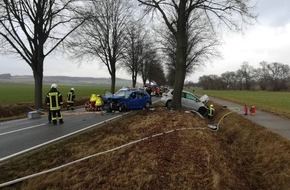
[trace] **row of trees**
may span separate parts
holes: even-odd
[[[50,55],[53,51],[58,50],[65,51],[74,59],[78,61],[86,59],[96,60],[97,59],[106,66],[111,78],[111,90],[113,94],[115,90],[115,86],[117,63],[128,71],[132,76],[132,86],[136,86],[137,74],[142,76],[143,84],[147,80],[154,80],[159,79],[159,82],[165,83],[165,75],[150,36],[143,26],[140,20],[131,16],[134,10],[129,1],[119,0],[87,1],[63,0],[5,0],[0,2],[0,29],[2,53],[11,53],[20,56],[31,67],[35,81],[35,102],[36,108],[41,108],[42,104],[42,91],[43,67],[45,58]],[[153,70],[158,72],[149,72]]]
[[[235,90],[264,90],[283,91],[290,90],[290,69],[289,65],[284,64],[276,62],[270,63],[264,61],[259,63],[259,68],[252,67],[249,63],[245,62],[241,65],[241,68],[236,71],[222,73],[220,76],[216,75],[205,75],[199,78],[199,84],[203,89],[210,90],[222,90],[226,89]]]
[[[134,18],[136,8],[134,8],[134,3],[130,1],[118,0],[104,0],[102,1],[87,1],[78,6],[74,12],[75,15],[82,20],[86,20],[71,36],[70,40],[68,41],[67,46],[70,51],[71,56],[77,59],[98,59],[106,66],[111,78],[111,92],[114,93],[115,89],[116,72],[119,62],[119,67],[125,68],[132,78],[132,86],[135,87],[137,82],[137,75],[141,76],[144,85],[147,80],[155,80],[159,78],[165,78],[163,69],[157,74],[151,71],[160,70],[162,67],[156,52],[155,45],[151,39],[150,32],[143,27],[143,21],[136,16]]]
[[[64,47],[72,57],[80,59],[98,59],[106,66],[111,77],[111,91],[114,92],[115,88],[116,70],[119,64],[126,68],[132,76],[132,84],[135,85],[138,73],[142,78],[143,82],[154,78],[153,73],[157,73],[158,79],[165,80],[162,64],[166,64],[169,71],[168,75],[174,88],[173,108],[181,108],[181,95],[186,75],[194,70],[196,66],[216,55],[215,47],[219,44],[215,29],[222,23],[230,29],[236,31],[241,31],[240,26],[255,18],[251,11],[248,0],[230,0],[224,1],[214,0],[106,0],[4,0],[0,2],[0,26],[1,46],[5,53],[14,53],[23,58],[32,69],[35,80],[35,105],[38,110],[42,104],[42,83],[44,59],[59,47]],[[161,22],[158,32],[162,36],[159,47],[156,46],[157,42],[148,34],[152,33],[144,28],[139,12],[143,10],[143,16],[151,14],[153,22]],[[160,47],[166,59],[160,59]],[[135,7],[138,2],[139,7]]]

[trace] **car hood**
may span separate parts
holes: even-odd
[[[204,94],[206,95],[203,95],[203,96],[199,98],[202,103],[205,103],[209,101],[209,99],[208,95]]]

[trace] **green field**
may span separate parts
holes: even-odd
[[[280,92],[258,91],[218,91],[208,90],[204,91],[202,90],[198,90],[194,92],[197,94],[206,94],[210,96],[217,97],[221,99],[227,100],[244,105],[255,105],[256,109],[258,109],[273,113],[290,118],[290,92]]]
[[[263,110],[290,118],[290,92],[280,92],[258,91],[213,91],[209,90],[205,91],[201,90],[196,90],[195,93],[198,94],[206,94],[210,96],[216,97],[238,103],[242,105],[255,105],[257,109]],[[6,84],[0,83],[0,105],[14,104],[28,102],[34,102],[34,84],[13,84],[15,83]],[[58,85],[58,89],[63,95],[65,97],[70,88],[74,87],[77,98],[78,99],[82,97],[89,97],[92,93],[101,94],[110,89],[110,86],[92,86],[84,86],[73,85],[75,86],[67,85]],[[43,85],[43,100],[50,88],[50,85]],[[116,87],[117,91],[120,87]]]
[[[34,85],[32,84],[4,84],[0,83],[0,105],[4,105],[11,104],[27,102],[34,102]],[[105,90],[110,90],[110,86],[79,86],[73,85],[75,86],[67,85],[58,85],[58,89],[62,94],[65,98],[68,91],[69,91],[71,87],[75,88],[75,90],[76,98],[87,97],[91,95],[92,93],[99,94],[104,94]],[[50,89],[50,85],[44,85],[43,88],[43,101],[46,94]]]

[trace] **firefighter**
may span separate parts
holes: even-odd
[[[213,116],[215,115],[215,110],[213,105],[211,104],[208,110],[208,116],[210,119],[214,117]]]
[[[152,93],[151,88],[148,84],[148,86],[146,86],[146,91],[149,95],[150,97],[151,95],[151,91]]]
[[[102,110],[103,102],[102,97],[99,95],[96,96],[95,106],[96,110],[101,111]]]
[[[92,94],[90,98],[89,108],[92,112],[93,111],[95,110],[95,106],[97,98],[96,94]]]
[[[161,91],[160,87],[157,87],[156,93],[157,91],[156,96],[161,96]]]
[[[60,92],[57,89],[57,85],[52,83],[50,91],[48,92],[46,97],[45,102],[48,107],[49,111],[49,113],[48,117],[49,123],[53,122],[53,124],[57,124],[57,119],[58,119],[60,124],[62,124],[64,123],[63,118],[60,112],[61,108],[61,107],[63,104],[62,96]]]
[[[74,104],[75,97],[74,88],[70,88],[72,89],[68,92],[67,97],[67,110],[72,109],[70,110],[74,110],[74,106],[73,108]]]

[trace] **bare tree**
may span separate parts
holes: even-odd
[[[149,35],[148,35],[146,40],[144,44],[144,52],[142,61],[139,64],[139,75],[140,75],[142,79],[143,85],[145,85],[147,80],[149,81],[153,80],[151,75],[155,75],[151,72],[154,70],[155,65],[159,63],[159,58],[157,52],[157,50]]]
[[[82,59],[86,57],[91,59],[98,58],[100,59],[102,63],[106,66],[111,77],[111,92],[114,93],[115,89],[117,62],[121,60],[123,57],[126,44],[125,43],[125,34],[126,28],[128,24],[131,12],[130,10],[130,6],[127,1],[117,0],[102,0],[98,1],[89,1],[84,3],[76,12],[78,16],[83,17],[90,17],[77,31],[68,44],[71,52],[74,56],[76,58]],[[98,74],[96,70],[96,75]]]
[[[20,56],[32,69],[35,82],[35,105],[36,109],[42,108],[42,93],[43,71],[44,59],[60,45],[67,37],[71,33],[83,22],[81,20],[75,27],[68,31],[64,28],[75,19],[70,16],[70,9],[73,4],[74,0],[40,0],[36,1],[26,0],[2,0],[0,3],[0,36],[3,38],[1,42],[5,49],[4,53],[11,53]]]
[[[221,77],[220,77],[216,75],[205,75],[201,77],[199,77],[199,85],[205,90],[218,90],[222,89],[222,81]]]
[[[226,89],[232,89],[230,90],[236,89],[236,85],[237,81],[236,77],[236,73],[232,71],[233,72],[228,72],[230,71],[223,73],[221,74],[221,78],[223,82],[223,88]]]
[[[145,42],[148,37],[146,34],[146,32],[142,26],[141,23],[134,22],[132,21],[131,25],[127,28],[126,35],[126,41],[127,47],[125,47],[124,59],[122,64],[127,71],[127,72],[131,74],[132,78],[132,86],[135,87],[137,82],[137,76],[140,71],[141,67],[141,63],[143,62],[146,55],[145,44],[147,42]]]
[[[152,59],[151,61],[151,57],[147,57],[147,55],[144,60],[141,62],[140,67],[139,73],[141,76],[144,87],[148,78],[148,76],[150,72],[150,67],[149,67],[151,63]]]
[[[252,85],[252,81],[254,77],[254,68],[251,66],[250,66],[248,62],[243,62],[243,64],[242,64],[240,69],[236,72],[236,75],[239,76],[242,87],[242,89],[249,90],[250,90],[250,89]]]
[[[274,91],[284,90],[288,88],[287,87],[286,82],[290,75],[290,70],[289,66],[281,63],[275,62],[272,63],[267,65],[268,70],[270,79],[270,81],[272,85]]]
[[[158,59],[154,59],[149,66],[149,69],[150,71],[148,75],[148,79],[149,81],[153,81],[157,83],[159,86],[164,85],[167,83],[165,74],[164,69],[162,65],[161,61],[158,57]]]
[[[186,29],[187,30],[188,42],[186,56],[186,75],[191,73],[200,66],[202,65],[211,58],[220,55],[216,48],[219,44],[218,37],[214,32],[212,27],[205,20],[201,14],[196,14],[190,21]],[[168,77],[175,79],[176,61],[176,53],[177,42],[172,33],[168,29],[163,32],[161,43],[163,47],[161,48],[166,56],[167,58],[167,63]],[[171,79],[167,79],[170,81]]]
[[[266,90],[268,85],[269,79],[270,78],[269,73],[267,67],[268,63],[265,61],[263,61],[259,63],[261,68],[256,69],[255,72],[256,80],[259,85],[261,89],[262,90]]]
[[[125,52],[123,65],[132,76],[132,86],[135,87],[137,80],[137,74],[141,75],[143,81],[143,85],[145,85],[147,80],[150,81],[154,81],[159,85],[167,83],[166,82],[164,71],[158,55],[157,54],[157,49],[155,48],[150,36],[150,33],[142,27],[140,22],[140,20],[138,24],[137,21],[127,28],[127,32],[126,41],[127,46]]]
[[[213,19],[217,19],[223,23],[230,28],[240,30],[239,25],[244,23],[249,18],[254,18],[255,16],[251,14],[248,4],[248,0],[228,0],[224,1],[214,0],[159,0],[138,0],[142,5],[146,5],[148,12],[154,11],[160,13],[160,14],[167,26],[170,31],[173,35],[176,41],[176,72],[175,77],[173,102],[172,103],[173,108],[181,108],[181,96],[185,78],[186,72],[187,53],[188,47],[189,37],[187,31],[188,26],[191,24],[190,21],[193,16],[200,13],[204,14],[212,24],[215,23]]]

